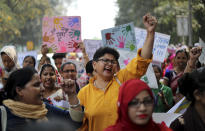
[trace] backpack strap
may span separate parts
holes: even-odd
[[[2,131],[6,131],[7,121],[7,114],[6,110],[4,106],[0,106],[1,112],[1,121]]]

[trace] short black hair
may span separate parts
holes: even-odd
[[[24,62],[26,58],[31,57],[33,61],[34,65],[34,68],[36,64],[36,60],[34,56],[28,55],[26,57],[25,55],[23,62]]]
[[[185,96],[188,100],[192,101],[193,104],[195,101],[194,95],[193,94],[195,90],[199,90],[201,92],[205,91],[205,76],[204,78],[205,71],[205,67],[202,67],[198,69],[193,71],[192,73],[186,73],[178,80],[179,92]]]
[[[66,53],[54,53],[54,55],[52,57],[54,60],[58,58],[65,58],[66,57]]]
[[[94,70],[93,67],[92,63],[93,61],[94,60],[90,60],[86,65],[85,70],[86,68],[86,72],[88,75],[88,73],[92,74]]]
[[[67,62],[62,64],[60,69],[61,69],[62,72],[63,70],[65,65],[71,64],[74,65],[76,71],[77,73],[77,68],[75,64],[72,62]]]
[[[3,89],[3,92],[1,92],[1,96],[0,97],[1,97],[0,104],[3,100],[4,99],[10,99],[14,100],[16,98],[17,94],[16,89],[17,87],[20,88],[24,89],[26,84],[30,81],[35,73],[36,73],[38,72],[34,69],[36,68],[30,67],[24,67],[26,68],[22,68],[15,71],[11,73]]]
[[[42,74],[42,73],[45,69],[47,67],[51,67],[54,72],[55,72],[56,74],[55,69],[51,64],[45,64],[41,67],[40,74],[40,78]]]
[[[109,47],[102,47],[98,49],[95,53],[93,57],[93,60],[96,61],[101,57],[105,55],[106,54],[110,54],[114,56],[116,60],[118,60],[120,55],[119,54],[117,50],[113,48]]]

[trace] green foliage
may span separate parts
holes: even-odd
[[[188,16],[188,0],[151,0],[153,1],[147,0],[128,0],[130,1],[124,0],[117,0],[117,4],[119,5],[119,13],[116,19],[116,25],[128,23],[128,22],[133,21],[135,25],[135,26],[144,28],[142,21],[142,16],[149,12],[155,16],[156,16],[158,20],[158,24],[157,31],[163,33],[171,35],[171,39],[170,43],[175,44],[182,42],[182,38],[178,36],[177,35],[176,20],[176,16],[179,15],[184,15]],[[204,6],[205,2],[203,3],[199,0],[194,0],[192,4],[192,8],[193,8],[192,12],[193,16],[192,18],[193,38],[193,43],[198,42],[198,38],[201,37],[204,41],[205,39],[205,35],[203,35],[205,32],[205,8]],[[188,42],[188,37],[186,37],[186,42]]]
[[[204,3],[200,3],[200,0],[195,0],[193,4],[193,8],[194,20],[195,20],[192,25],[193,25],[193,29],[195,29],[194,31],[196,35],[200,37],[200,39],[201,37],[204,42],[205,40],[205,34],[204,36],[205,32],[205,1],[202,2]]]
[[[35,45],[39,45],[41,42],[41,36],[42,20],[43,16],[46,16],[61,15],[61,10],[62,12],[63,8],[58,8],[62,6],[62,4],[61,0],[0,0],[0,46],[4,46],[2,45],[10,43],[15,44],[20,44],[21,46],[25,46],[27,41],[33,41]],[[70,0],[66,1],[70,3]]]
[[[142,19],[140,18],[144,17],[142,16],[148,12],[152,13],[154,5],[154,3],[149,0],[117,0],[117,4],[119,5],[119,11],[118,15],[115,20],[116,20],[116,24],[114,25],[119,25],[131,22],[132,21],[133,21],[135,25],[139,27],[143,26],[142,21]]]

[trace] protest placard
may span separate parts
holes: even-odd
[[[148,86],[153,89],[158,89],[158,85],[156,77],[152,66],[152,63],[150,63],[148,67],[147,71],[145,75],[141,77],[141,80],[145,82],[145,84],[146,82]]]
[[[23,61],[25,57],[25,56],[29,55],[34,57],[36,61],[37,59],[37,51],[26,51],[28,52],[24,52],[18,53],[18,61],[20,66],[23,67]]]
[[[175,104],[167,113],[177,113],[184,114],[189,106],[190,106],[191,102],[192,101],[187,100],[184,96],[180,101]]]
[[[76,60],[65,58],[63,58],[62,63],[63,64],[67,62],[71,62],[75,64],[76,66],[77,71],[78,75],[78,77],[81,77],[79,76],[85,72],[85,70],[83,62],[78,61]]]
[[[94,59],[93,58],[93,56],[97,49],[98,49],[103,46],[103,44],[102,40],[93,40],[85,39],[83,42],[86,50],[86,54],[87,53],[90,60]]]
[[[118,50],[118,51],[120,55],[119,60],[118,61],[121,69],[126,67],[126,66],[133,58],[137,56],[137,53],[135,52],[133,52],[125,50]]]
[[[106,46],[112,47],[114,48],[126,50],[131,51],[135,51],[137,50],[136,45],[136,41],[134,27],[133,23],[129,23],[127,24],[121,25],[113,28],[105,29],[101,31],[103,43]]]
[[[81,41],[81,20],[80,16],[59,16],[57,17],[44,17],[43,20],[42,34],[43,38],[43,44],[47,44],[49,48],[52,48],[54,52],[58,53],[73,52],[80,52],[78,43]]]
[[[163,62],[167,51],[167,47],[169,43],[170,37],[170,36],[165,34],[159,33],[158,34],[156,31],[155,36],[153,51],[153,60],[156,61]],[[136,42],[137,49],[142,48],[143,44],[144,44],[146,38],[147,32],[145,29],[137,28],[135,28]]]
[[[202,47],[202,52],[199,58],[200,63],[205,64],[205,44],[200,38],[199,45],[200,46]]]
[[[73,59],[64,58],[62,62],[63,64],[69,62],[74,63],[76,65],[77,73],[77,78],[76,82],[77,82],[80,88],[85,87],[83,86],[87,85],[88,80],[87,77],[85,69],[83,62],[78,61]]]
[[[157,123],[160,123],[165,122],[165,124],[169,127],[172,122],[177,118],[183,114],[173,113],[153,113],[152,116],[153,120]]]

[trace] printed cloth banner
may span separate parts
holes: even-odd
[[[87,53],[90,60],[94,59],[93,58],[93,56],[97,49],[98,49],[103,46],[103,44],[102,40],[93,40],[85,39],[83,42],[86,50],[86,54]]]
[[[166,55],[168,44],[169,46],[170,36],[165,34],[159,33],[158,34],[156,31],[155,36],[153,51],[153,59],[154,61],[163,62]],[[137,49],[142,48],[143,45],[145,41],[147,33],[148,32],[144,29],[139,28],[135,28],[136,42]]]
[[[42,37],[43,35],[43,44],[47,44],[48,46],[49,47],[53,49],[53,52],[59,53],[72,52],[78,52],[80,51],[78,43],[81,41],[81,20],[80,16],[59,16],[57,17],[44,17],[43,20]]]
[[[102,30],[101,32],[103,43],[106,46],[112,47],[114,48],[121,49],[129,51],[137,51],[136,42],[134,27],[134,25],[133,23],[130,23],[122,25],[116,27]]]

